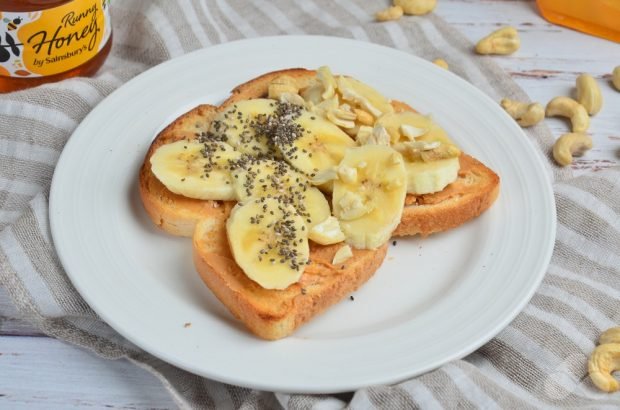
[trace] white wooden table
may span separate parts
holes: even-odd
[[[615,66],[620,65],[620,44],[610,42],[552,25],[540,17],[533,2],[492,0],[479,1],[459,0],[440,0],[435,12],[451,23],[473,42],[506,23],[517,28],[521,37],[522,47],[515,55],[508,57],[497,57],[496,60],[534,100],[544,104],[553,97],[559,95],[570,95],[577,75],[583,72],[589,73],[599,80],[605,101],[602,112],[592,119],[590,130],[594,141],[594,148],[584,157],[574,163],[572,167],[580,173],[620,164],[620,93],[612,89],[609,74]],[[103,360],[85,351],[47,337],[19,319],[6,294],[0,288],[0,409],[102,408],[157,409],[175,408],[174,404],[156,378],[144,371],[124,361]],[[558,119],[551,119],[546,121],[556,137],[568,131],[567,123]],[[377,10],[386,2],[377,1]]]

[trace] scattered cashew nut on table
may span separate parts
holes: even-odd
[[[438,58],[440,59],[436,59],[432,62],[436,65],[444,69],[449,70],[449,67],[447,62],[443,59],[442,59]]]
[[[405,14],[410,15],[423,15],[428,13],[432,11],[436,6],[437,0],[394,0],[393,3],[396,6],[400,6],[403,10]]]
[[[602,334],[601,335],[599,339],[599,344],[616,343],[620,343],[620,327],[615,327],[609,329]]]
[[[402,7],[398,6],[392,6],[384,10],[377,12],[375,16],[376,20],[381,22],[385,21],[396,20],[400,19],[403,15],[403,11]]]
[[[538,103],[528,103],[507,99],[502,99],[500,104],[511,117],[516,120],[519,125],[523,127],[529,127],[535,125],[544,119],[545,115],[545,111],[542,105]]]
[[[590,121],[588,113],[584,107],[576,101],[568,97],[560,96],[552,99],[546,106],[546,117],[555,116],[561,116],[570,118],[572,126],[573,133],[584,133],[589,127],[589,121]]]
[[[582,105],[590,115],[594,115],[598,113],[602,107],[603,101],[601,91],[595,79],[591,76],[587,74],[581,74],[576,78],[577,101]]]
[[[557,163],[562,166],[566,166],[572,164],[574,156],[581,156],[588,150],[592,148],[592,140],[588,135],[581,133],[568,133],[561,136],[555,143],[553,147],[553,156]]]
[[[588,362],[588,372],[593,383],[601,390],[607,392],[614,392],[620,390],[620,381],[611,374],[615,371],[620,370],[620,328],[612,328],[605,332],[600,339],[600,345],[595,348]]]
[[[620,66],[616,66],[618,67],[615,67],[612,73],[612,82],[615,88],[619,91],[620,91]]]
[[[513,27],[507,26],[493,32],[479,41],[475,48],[476,52],[480,54],[497,54],[504,55],[511,54],[518,50],[520,46],[520,41],[517,30]]]

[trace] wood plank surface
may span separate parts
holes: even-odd
[[[522,48],[512,56],[494,58],[534,100],[544,104],[557,95],[571,95],[576,76],[583,72],[589,73],[599,80],[605,101],[602,112],[592,119],[590,131],[594,141],[594,149],[573,164],[573,168],[579,173],[620,164],[620,93],[610,87],[609,74],[615,66],[620,65],[620,45],[550,24],[540,17],[533,1],[471,0],[440,0],[435,12],[457,28],[473,43],[501,25],[513,25],[519,30]],[[30,325],[19,318],[6,293],[0,289],[0,409],[96,408],[164,409],[176,407],[155,377],[123,360],[115,361],[104,360],[72,346],[46,337]],[[568,123],[559,119],[547,119],[547,123],[556,137],[568,131]],[[378,9],[384,6],[383,2],[377,2]],[[450,55],[444,58],[450,63]]]
[[[0,336],[0,409],[81,409],[85,408],[130,409],[166,409],[175,408],[175,404],[155,377],[138,367],[124,360],[113,361],[101,359],[83,350],[51,338],[42,337]]]

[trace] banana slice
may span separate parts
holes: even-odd
[[[209,132],[234,147],[240,152],[252,155],[275,155],[276,150],[264,132],[266,118],[274,113],[277,107],[277,101],[270,99],[253,99],[249,100],[238,101],[224,111],[218,114],[212,123]]]
[[[337,83],[338,91],[344,100],[349,102],[370,113],[376,118],[388,113],[393,113],[393,108],[389,100],[375,89],[360,81],[350,77],[338,76]]]
[[[366,145],[348,150],[339,167],[356,168],[356,179],[345,178],[348,182],[339,179],[334,181],[332,202],[334,214],[340,221],[340,226],[346,237],[346,241],[355,248],[364,249],[376,249],[388,240],[401,219],[406,193],[406,172],[402,156],[391,147],[379,145]]]
[[[229,242],[234,259],[247,276],[265,289],[284,289],[299,280],[309,259],[308,231],[301,216],[299,216],[293,206],[273,198],[261,198],[249,201],[244,204],[237,204],[233,209],[226,225]]]
[[[329,204],[323,193],[316,188],[310,186],[310,182],[305,175],[295,170],[284,161],[246,157],[243,161],[239,161],[232,172],[233,180],[233,187],[240,202],[246,202],[252,199],[264,197],[271,198],[277,198],[283,202],[294,206],[300,216],[302,216],[308,230],[328,218],[331,214]]]
[[[405,167],[407,175],[407,192],[415,194],[427,194],[441,191],[448,185],[456,180],[458,176],[458,172],[460,168],[459,157],[426,162],[412,161],[405,161]]]
[[[232,200],[236,198],[232,183],[229,167],[231,162],[238,160],[243,155],[232,147],[222,142],[211,141],[203,143],[196,141],[181,140],[176,142],[164,145],[157,149],[150,159],[152,173],[172,192],[190,198],[206,200]]]
[[[377,120],[377,125],[385,128],[390,136],[391,145],[404,156],[407,175],[407,192],[414,194],[426,194],[441,191],[449,184],[455,181],[458,176],[460,151],[442,128],[432,121],[430,117],[411,112],[387,114]]]
[[[276,143],[288,163],[312,178],[319,173],[337,165],[343,157],[346,149],[355,146],[355,142],[337,126],[329,121],[313,113],[302,110],[299,116],[293,120],[303,131],[291,139],[282,139]]]

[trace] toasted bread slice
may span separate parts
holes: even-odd
[[[237,101],[265,97],[270,81],[281,75],[286,75],[296,78],[302,88],[309,83],[315,75],[315,71],[298,68],[271,72],[263,75],[238,86],[231,92],[231,96],[218,107],[207,105],[202,105],[184,114],[162,131],[153,142],[145,157],[140,173],[140,192],[142,200],[149,215],[155,224],[170,234],[191,237],[197,222],[203,218],[213,218],[224,222],[235,203],[228,201],[207,201],[188,198],[170,192],[151,172],[149,158],[159,146],[185,138],[191,139],[208,130],[211,121],[217,113]],[[395,237],[418,234],[427,235],[456,227],[478,216],[492,205],[499,192],[499,177],[482,163],[463,153],[460,159],[461,167],[457,181],[451,184],[441,192],[423,195],[408,194],[406,200],[401,222],[394,232]],[[393,100],[392,104],[397,112],[415,110],[404,102]]]
[[[247,277],[235,261],[229,247],[225,224],[212,219],[204,219],[198,223],[193,238],[194,261],[196,268],[203,280],[219,300],[256,335],[267,340],[274,340],[288,336],[298,327],[354,291],[367,281],[381,265],[387,252],[387,244],[375,250],[363,250],[353,249],[353,256],[342,264],[332,265],[333,256],[343,244],[324,246],[310,242],[310,254],[311,262],[305,269],[299,281],[282,290],[265,289]]]
[[[231,253],[226,232],[226,221],[235,202],[190,199],[170,192],[151,172],[150,157],[159,146],[182,139],[192,139],[207,131],[210,123],[217,112],[240,100],[266,97],[269,82],[276,77],[284,74],[294,77],[302,84],[308,84],[315,74],[313,70],[291,69],[268,73],[235,88],[229,98],[219,107],[202,105],[181,116],[158,135],[146,155],[140,174],[140,194],[146,210],[155,224],[167,232],[176,235],[193,237],[194,264],[202,279],[221,302],[254,333],[264,339],[273,340],[288,336],[298,327],[355,290],[369,279],[380,266],[387,252],[387,244],[375,250],[353,250],[353,256],[343,264],[335,265],[331,264],[334,254],[343,244],[324,246],[310,243],[311,261],[298,282],[283,290],[266,290],[248,278],[234,260]],[[493,203],[499,193],[499,177],[480,162],[462,153],[460,160],[461,167],[458,179],[442,191],[434,194],[407,196],[401,223],[393,233],[398,236],[419,234],[426,235],[455,227],[479,215]],[[415,111],[405,103],[392,101],[395,111]]]

